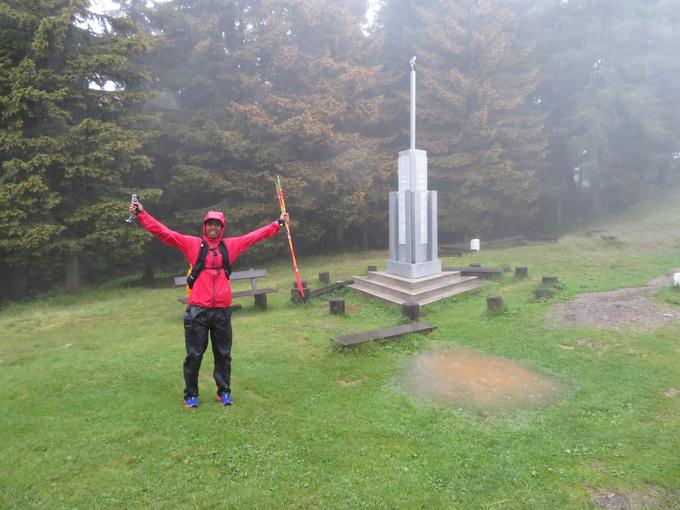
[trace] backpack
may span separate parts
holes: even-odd
[[[205,267],[208,251],[208,243],[202,239],[197,258],[193,265],[190,265],[187,272],[187,296],[189,296],[197,278]],[[223,261],[223,266],[227,279],[229,279],[232,272],[232,267],[229,261],[229,253],[225,242],[222,239],[218,245]]]

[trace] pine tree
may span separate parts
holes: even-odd
[[[378,78],[378,68],[369,64],[360,25],[366,2],[342,3],[314,0],[284,2],[264,0],[245,5],[227,0],[174,1],[160,5],[145,14],[152,21],[148,29],[157,34],[154,53],[150,54],[160,98],[155,102],[163,118],[162,134],[155,146],[155,161],[163,161],[171,176],[164,188],[165,214],[175,213],[174,227],[186,229],[195,228],[205,207],[225,209],[235,233],[271,219],[277,210],[272,177],[279,172],[283,178],[292,215],[306,226],[295,233],[301,247],[341,241],[359,229],[367,239],[378,183],[387,169],[376,150],[377,144],[371,130],[376,121],[380,97],[374,91]]]
[[[0,2],[0,157],[3,166],[0,184],[0,247],[3,261],[16,279],[14,295],[21,297],[26,288],[27,267],[50,261],[51,269],[63,254],[67,289],[79,286],[79,257],[94,262],[98,256],[110,261],[126,257],[140,246],[140,236],[122,228],[122,215],[125,211],[121,198],[125,177],[129,172],[146,168],[149,160],[141,154],[142,134],[124,126],[124,114],[148,98],[141,90],[147,75],[130,65],[130,58],[147,50],[147,44],[128,20],[91,15],[84,0],[38,0],[26,2],[16,0]],[[29,271],[36,276],[35,286],[43,289],[50,272]],[[86,27],[89,20],[103,23],[99,33]],[[116,91],[97,90],[96,85],[116,83]]]
[[[417,125],[418,147],[428,151],[430,188],[439,192],[439,228],[441,237],[465,237],[520,229],[533,218],[537,194],[536,175],[541,166],[545,151],[542,119],[529,100],[537,81],[537,72],[531,59],[532,49],[514,36],[516,13],[500,1],[439,0],[432,2],[413,0],[392,0],[386,3],[380,16],[384,41],[383,54],[398,90],[385,113],[391,126],[402,126],[400,149],[406,148],[408,121],[408,69],[407,62],[411,55],[417,55],[419,83]]]

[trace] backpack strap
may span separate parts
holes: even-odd
[[[207,256],[208,249],[208,245],[206,241],[202,239],[196,262],[193,265],[191,272],[187,278],[187,285],[191,290],[194,284],[200,273],[204,269]]]
[[[232,272],[232,268],[231,264],[229,260],[229,255],[227,247],[225,241],[221,240],[218,246],[220,252],[222,257],[223,265],[227,279],[229,279]]]

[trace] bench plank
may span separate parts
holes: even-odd
[[[232,272],[230,276],[230,280],[239,280],[253,278],[259,278],[268,276],[265,269],[256,270],[240,271]]]
[[[270,288],[259,288],[252,290],[232,291],[232,298],[236,298],[250,296],[254,296],[266,294],[271,293],[278,292],[278,289]]]
[[[350,346],[371,341],[392,339],[406,334],[420,332],[429,332],[437,328],[435,326],[425,322],[414,322],[412,323],[389,328],[373,330],[361,333],[332,337],[332,340],[344,347]]]
[[[487,267],[476,267],[464,266],[462,267],[443,267],[442,270],[445,271],[460,271],[461,276],[468,276],[487,277],[499,275],[503,274],[503,268]]]

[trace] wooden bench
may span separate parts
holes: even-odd
[[[482,278],[486,278],[490,277],[499,276],[503,273],[503,268],[487,267],[465,266],[467,267],[445,267],[441,269],[444,271],[460,271],[461,276],[476,276]]]
[[[392,339],[409,333],[430,332],[437,327],[424,322],[414,322],[412,323],[389,328],[373,330],[361,333],[357,333],[348,335],[332,337],[332,340],[343,347],[347,347],[371,341],[384,340]]]
[[[232,272],[230,276],[230,282],[245,280],[250,280],[251,289],[236,291],[232,291],[232,299],[249,296],[254,296],[254,304],[263,310],[267,310],[267,294],[270,293],[278,292],[278,289],[272,288],[258,288],[256,280],[266,276],[266,270],[262,269],[251,269],[247,271],[242,271]],[[186,287],[186,276],[173,278],[175,286]],[[178,302],[187,304],[187,296],[182,297],[178,297]]]

